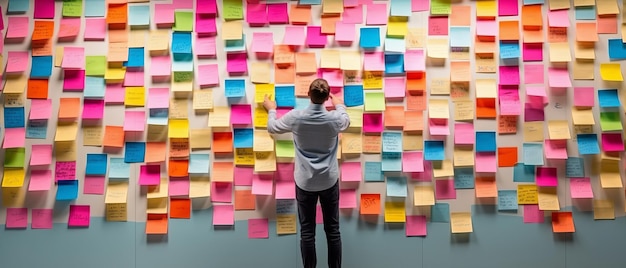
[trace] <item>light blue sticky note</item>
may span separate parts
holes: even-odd
[[[84,97],[87,98],[93,98],[102,99],[105,97],[106,89],[106,85],[104,77],[90,76],[85,76],[85,88],[83,92]]]
[[[393,16],[410,17],[412,12],[412,4],[411,0],[391,0],[390,15]]]
[[[172,63],[172,72],[193,72],[194,68],[194,63],[192,54],[187,54],[179,53],[174,55]]]
[[[578,134],[577,137],[578,148],[579,154],[583,155],[598,154],[600,153],[600,151],[596,134]]]
[[[161,125],[163,126],[168,125],[169,117],[168,119],[169,113],[169,109],[167,108],[153,108],[149,110],[149,116],[147,122],[150,125]]]
[[[523,1],[524,5],[543,4],[544,4],[544,0],[525,0]]]
[[[382,133],[382,151],[385,152],[396,152],[400,153],[403,151],[402,144],[402,133],[400,132],[396,132],[386,131]]]
[[[104,17],[105,15],[106,9],[105,0],[85,0],[84,9],[84,16],[87,17]],[[22,1],[24,0],[20,0],[18,1]]]
[[[501,41],[500,44],[500,58],[503,59],[515,59],[520,57],[520,46],[518,41]]]
[[[404,54],[385,54],[385,74],[393,74],[391,75],[397,74],[404,74],[405,70],[404,69]]]
[[[498,201],[497,208],[498,206],[498,211],[506,211],[517,210],[518,208],[517,195],[517,191],[515,190],[498,190]]]
[[[321,4],[321,0],[299,0],[299,5],[319,5]]]
[[[125,158],[124,158],[126,163],[140,163],[144,162],[145,156],[145,142],[126,142],[125,149]]]
[[[496,136],[495,132],[489,131],[478,131],[475,133],[476,147],[476,152],[495,152],[497,148],[496,141]]]
[[[86,165],[85,174],[88,175],[106,175],[107,169],[107,154],[87,154]]]
[[[310,104],[310,99],[308,98],[296,98],[296,105],[294,108],[294,109],[299,110],[303,110],[307,108]]]
[[[250,128],[235,128],[233,131],[233,144],[234,148],[252,148],[253,146],[253,142],[254,130]]]
[[[583,158],[575,157],[569,157],[566,161],[566,177],[571,178],[580,178],[585,177],[584,164],[584,162]]]
[[[129,179],[130,177],[130,164],[125,162],[124,163],[124,158],[110,158],[109,162],[110,170],[109,168],[108,178],[121,179]]]
[[[226,40],[224,50],[226,52],[245,52],[246,50],[246,41],[245,34],[242,34],[242,39],[236,40]]]
[[[382,155],[382,168],[381,166],[382,171],[388,171],[390,172],[395,171],[399,172],[402,171],[402,159],[401,154],[403,153],[393,152],[383,152]]]
[[[377,27],[362,27],[364,28],[360,28],[360,47],[366,49],[371,49],[376,48],[380,46],[380,29]]]
[[[406,51],[406,40],[403,38],[390,37],[386,37],[385,40],[384,52],[387,53],[405,53]]]
[[[31,68],[30,77],[33,78],[47,78],[51,76],[53,64],[53,60],[52,56],[33,56],[31,59],[31,66],[33,66],[33,68]],[[24,1],[27,2],[29,1]]]
[[[382,163],[380,162],[365,162],[364,165],[364,180],[367,182],[383,182],[384,180],[384,176],[382,170]]]
[[[450,27],[450,46],[452,47],[456,47],[469,48],[471,44],[472,39],[471,34],[470,27],[460,27],[456,26],[458,27]]]
[[[24,0],[9,0],[7,12],[10,13],[23,13],[29,10],[29,5],[30,1]]]
[[[364,97],[363,86],[361,85],[345,85],[344,88],[344,102],[347,107],[351,107],[364,105]]]
[[[445,153],[444,142],[442,141],[425,141],[424,144],[424,160],[431,161],[440,161],[445,160]]]
[[[57,188],[56,196],[56,200],[61,201],[66,201],[73,200],[77,199],[78,195],[78,180],[61,180],[57,182],[58,187]]]
[[[128,24],[131,26],[146,26],[150,25],[150,6],[148,5],[129,5],[128,8]]]
[[[189,159],[188,173],[197,174],[209,174],[210,170],[210,155],[208,154],[190,154]]]
[[[386,195],[390,197],[407,197],[407,181],[406,177],[387,177],[386,186]]]
[[[144,48],[129,48],[128,60],[126,63],[126,67],[144,67],[144,61],[145,57]]]
[[[523,146],[523,160],[525,165],[538,166],[544,165],[544,161],[543,144],[533,143],[524,143]]]
[[[435,203],[431,208],[431,222],[449,223],[450,221],[450,213],[449,204],[447,203]]]
[[[518,163],[514,166],[513,181],[516,182],[535,182],[535,166],[524,165],[523,163]]]
[[[619,60],[626,59],[626,45],[623,43],[621,38],[619,39],[609,39],[608,42],[608,49],[609,59],[612,60]]]
[[[225,79],[224,84],[224,93],[226,97],[231,98],[237,98],[244,97],[245,95],[245,79]]]
[[[455,189],[473,189],[475,186],[475,178],[474,171],[472,167],[457,167],[455,168],[454,169],[454,179]]]
[[[29,120],[26,129],[26,138],[31,139],[46,139],[47,135],[47,128],[48,120]]]
[[[4,127],[7,128],[21,128],[25,127],[25,120],[24,107],[5,107],[4,110]]]
[[[578,20],[596,20],[596,12],[595,5],[593,6],[579,6],[575,7],[575,19]]]
[[[164,126],[168,125],[168,117],[157,117],[149,116],[147,120],[147,124],[150,125],[155,125]]]
[[[172,35],[172,47],[171,49],[173,54],[191,54],[192,52],[192,42],[191,33],[189,32],[173,32]]]
[[[275,86],[275,97],[276,103],[278,107],[286,107],[293,108],[296,104],[295,90],[295,86],[291,85],[281,85],[279,86]]]
[[[602,108],[612,108],[619,107],[621,106],[619,98],[617,89],[606,89],[602,90],[598,90],[598,101],[601,109]]]

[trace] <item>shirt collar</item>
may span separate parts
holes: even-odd
[[[325,110],[324,104],[316,104],[311,102],[309,106],[308,105],[308,109],[315,110]]]

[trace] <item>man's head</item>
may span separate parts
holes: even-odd
[[[311,102],[315,103],[316,104],[322,104],[327,100],[328,100],[330,92],[330,88],[326,80],[319,78],[317,79],[316,79],[311,83],[309,88],[308,95],[310,98]]]

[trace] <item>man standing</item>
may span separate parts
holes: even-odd
[[[308,93],[311,103],[305,110],[292,110],[278,120],[276,114],[276,103],[266,95],[263,104],[269,115],[267,127],[269,133],[278,134],[292,132],[296,151],[294,176],[296,184],[296,197],[298,204],[298,212],[300,225],[301,239],[300,243],[303,262],[305,268],[315,268],[317,261],[315,243],[316,219],[316,206],[318,197],[321,205],[328,248],[328,264],[330,268],[341,268],[342,247],[339,226],[339,173],[337,157],[338,145],[338,134],[349,127],[350,121],[343,100],[330,94],[330,87],[325,79],[316,79],[310,85]],[[323,103],[330,98],[335,107],[335,111],[327,111]]]

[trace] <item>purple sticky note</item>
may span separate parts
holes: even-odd
[[[54,19],[55,11],[55,1],[53,0],[35,0],[34,5],[34,19]]]
[[[64,77],[63,90],[68,91],[83,91],[85,83],[85,70],[75,70],[67,69],[65,70],[64,71]]]
[[[247,66],[247,53],[229,53],[231,54],[227,54],[227,71],[230,73],[246,73],[248,69]]]
[[[435,195],[437,200],[456,199],[456,191],[453,179],[437,179],[435,182]]]
[[[148,185],[159,185],[160,183],[160,165],[141,165],[140,167],[139,184],[143,186]]]
[[[236,166],[234,169],[234,182],[235,186],[252,186],[253,175],[254,169],[251,167],[240,167]]]
[[[323,34],[322,34],[320,26],[308,26],[307,28],[307,32],[306,43],[308,47],[322,48],[326,46],[327,42],[327,36]]]
[[[5,228],[10,229],[23,229],[27,228],[28,220],[28,208],[7,208],[6,211],[6,217]]]
[[[52,229],[53,225],[53,209],[32,209],[31,212],[31,228],[34,229]]]
[[[70,205],[70,209],[68,221],[68,227],[89,227],[90,221],[90,206],[88,205]]]
[[[406,223],[405,228],[407,237],[414,236],[426,236],[427,234],[427,221],[426,216],[422,215],[407,215],[406,218]]]
[[[268,219],[266,218],[262,218],[260,219],[248,219],[248,238],[253,239],[264,239],[269,238],[269,234]]]
[[[616,133],[603,133],[601,134],[601,138],[602,150],[606,152],[620,152],[624,150],[624,140],[622,139],[622,135],[620,131]]]
[[[102,195],[104,194],[105,190],[105,183],[106,179],[105,176],[85,176],[84,180],[83,189],[83,194]]]
[[[554,167],[537,167],[536,170],[536,182],[537,186],[541,186],[556,187],[558,184],[557,173],[557,169]]]
[[[232,202],[233,185],[229,182],[212,182],[211,185],[211,200],[212,202],[223,203],[228,203]]]

